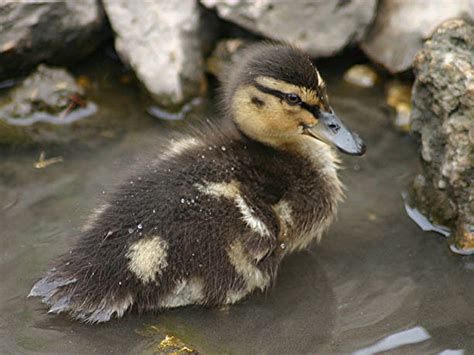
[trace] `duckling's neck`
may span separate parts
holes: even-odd
[[[233,126],[243,140],[255,144],[262,145],[269,149],[281,152],[288,152],[309,162],[318,173],[323,175],[326,179],[327,183],[333,186],[338,195],[337,200],[342,196],[342,184],[339,179],[337,173],[341,162],[336,152],[328,145],[312,137],[302,134],[290,137],[271,137],[262,141],[253,138],[241,130],[237,123],[233,122]]]
[[[326,176],[330,182],[337,186],[339,191],[341,184],[336,172],[338,171],[341,162],[335,151],[328,145],[316,139],[306,135],[301,134],[293,139],[286,142],[281,148],[303,158],[311,163],[317,171]]]

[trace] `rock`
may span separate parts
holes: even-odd
[[[71,97],[75,95],[81,97],[84,93],[81,87],[77,85],[73,77],[64,68],[55,68],[44,65],[39,65],[36,71],[27,78],[16,88],[12,90],[9,108],[9,116],[18,121],[20,121],[40,110],[53,115],[59,114],[69,106],[71,102]]]
[[[403,72],[411,67],[416,53],[422,48],[423,43],[441,23],[448,19],[464,17],[474,18],[474,2],[470,0],[414,0],[410,1],[402,0],[381,0],[374,23],[366,37],[361,44],[362,49],[373,61],[382,65],[392,73]]]
[[[11,77],[22,71],[31,69],[40,62],[46,62],[57,65],[63,65],[80,60],[92,52],[101,42],[107,36],[107,32],[104,28],[105,22],[103,11],[97,0],[90,0],[70,1],[30,2],[0,2],[0,78]]]
[[[141,2],[139,6],[133,1],[125,0],[104,0],[104,6],[112,27],[116,34],[115,47],[124,62],[130,65],[141,82],[156,101],[162,105],[169,106],[181,104],[191,98],[200,94],[204,82],[203,69],[203,62],[199,35],[200,13],[196,2],[175,0],[148,2]]]
[[[362,64],[356,64],[348,69],[344,74],[343,79],[347,82],[353,85],[366,88],[373,87],[381,79],[377,73],[371,66]]]
[[[415,179],[414,188],[415,201],[422,211],[426,213],[433,222],[450,226],[453,230],[454,240],[453,250],[460,252],[474,252],[474,64],[473,60],[474,46],[474,27],[461,20],[452,20],[442,24],[416,57],[414,64],[416,76],[413,94],[412,131],[421,140],[421,158],[423,166],[423,173]]]
[[[79,140],[86,135],[97,131],[96,126],[93,126],[85,119],[95,113],[97,109],[95,104],[84,99],[82,88],[77,85],[73,77],[65,69],[48,67],[41,64],[35,71],[18,86],[10,90],[8,94],[0,97],[0,145],[23,145],[61,143],[69,143],[75,140]]]
[[[348,45],[358,41],[364,34],[374,15],[376,6],[376,0],[312,1],[294,1],[264,0],[255,2],[244,0],[200,0],[205,7],[216,8],[218,15],[222,18],[235,23],[249,30],[275,40],[281,40],[295,45],[305,50],[315,57],[323,57],[335,54]]]
[[[411,98],[412,85],[407,83],[396,80],[392,80],[386,84],[386,102],[389,107],[393,109],[395,115],[393,124],[397,130],[407,134],[410,130],[410,124],[411,126],[410,118],[412,110],[412,96]]]
[[[43,64],[38,66],[37,70],[28,77],[17,87],[12,90],[8,98],[3,100],[10,102],[2,108],[3,118],[12,122],[16,121],[18,125],[23,125],[27,124],[21,122],[40,112],[43,112],[52,116],[60,114],[70,107],[72,103],[76,102],[75,106],[86,106],[85,100],[81,98],[84,93],[81,87],[77,85],[74,79],[65,69],[49,67]],[[74,110],[68,109],[72,112]]]

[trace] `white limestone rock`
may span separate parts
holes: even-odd
[[[415,55],[422,48],[424,40],[428,39],[439,25],[448,19],[463,18],[474,18],[474,0],[381,0],[375,21],[368,34],[361,44],[362,50],[374,61],[382,65],[392,73],[401,72],[411,68]]]
[[[38,2],[26,1],[0,1],[0,78],[11,77],[25,70],[29,70],[41,62],[47,62],[51,64],[69,64],[83,58],[92,52],[108,34],[105,24],[105,17],[102,8],[97,0],[65,1],[42,1]]]
[[[222,18],[235,23],[247,29],[272,39],[285,41],[305,50],[314,57],[322,57],[334,55],[348,45],[361,39],[374,16],[376,5],[376,0],[302,1],[261,0],[254,1],[240,0],[200,0],[203,5],[217,10],[218,15]]]
[[[135,72],[138,78],[156,101],[162,105],[167,106],[178,105],[199,94],[203,78],[203,63],[200,45],[199,32],[200,14],[196,1],[164,0],[140,2],[139,7],[135,1],[123,0],[104,0],[104,7],[113,29],[116,35],[115,44],[116,49],[123,61],[130,65]]]

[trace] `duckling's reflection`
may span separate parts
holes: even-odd
[[[318,252],[298,253],[284,260],[275,286],[268,290],[266,294],[252,295],[245,301],[223,310],[210,311],[205,309],[183,308],[163,313],[156,316],[146,316],[145,323],[152,323],[165,332],[169,332],[201,351],[230,351],[237,349],[243,353],[257,352],[262,353],[274,353],[303,352],[320,347],[320,345],[329,343],[335,320],[336,302],[325,271],[317,260]],[[146,347],[155,346],[155,342],[146,341]],[[162,334],[155,340],[158,344],[162,339]]]

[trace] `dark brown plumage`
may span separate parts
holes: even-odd
[[[68,312],[72,317],[88,322],[102,322],[114,317],[120,317],[128,310],[146,311],[192,304],[211,306],[234,303],[257,289],[264,290],[274,281],[282,257],[292,251],[306,248],[312,240],[319,238],[335,214],[337,202],[342,197],[341,186],[336,174],[336,159],[328,145],[302,134],[300,127],[287,126],[275,141],[271,128],[278,105],[288,105],[274,95],[255,90],[256,79],[274,78],[289,84],[318,91],[318,75],[308,58],[291,48],[267,45],[252,49],[226,85],[229,121],[216,125],[211,124],[170,144],[169,149],[156,161],[144,167],[142,172],[132,177],[119,187],[85,230],[74,248],[60,259],[51,271],[33,287],[30,295],[42,297],[52,313]],[[305,122],[309,113],[289,106],[282,106],[282,112]],[[237,80],[234,75],[247,68],[252,70]],[[263,129],[249,130],[253,122],[263,125]]]

